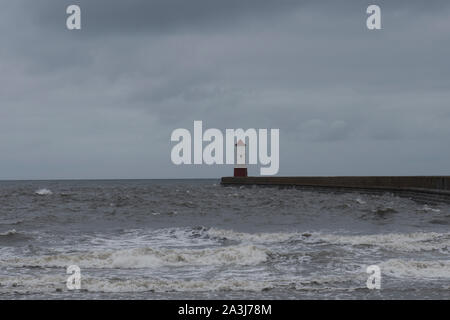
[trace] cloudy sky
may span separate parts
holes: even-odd
[[[52,0],[0,0],[0,179],[121,178],[167,178],[218,177],[232,174],[231,166],[174,166],[170,159],[172,131],[177,128],[193,129],[193,120],[203,120],[205,128],[280,128],[280,175],[427,175],[450,174],[450,1],[340,1],[262,0]],[[66,6],[77,3],[82,8],[82,31],[66,30]],[[370,31],[366,28],[366,7],[378,3],[382,12],[382,30]],[[250,168],[250,174],[259,174],[258,166]]]

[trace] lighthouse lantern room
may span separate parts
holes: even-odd
[[[247,172],[246,161],[246,145],[240,138],[239,141],[235,144],[236,154],[236,163],[234,169],[234,177],[246,177],[248,176]]]

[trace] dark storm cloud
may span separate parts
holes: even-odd
[[[179,177],[229,174],[229,168],[205,168],[173,167],[170,161],[170,132],[177,127],[192,129],[192,120],[204,120],[206,127],[231,128],[281,128],[281,174],[393,174],[444,173],[447,167],[450,114],[449,107],[450,68],[447,62],[450,52],[450,11],[448,1],[320,1],[205,0],[109,1],[104,0],[76,1],[18,1],[8,0],[0,13],[0,35],[3,43],[0,52],[0,151],[2,158],[0,178],[73,177]],[[70,4],[79,4],[82,9],[82,31],[68,31],[65,27],[65,8]],[[368,31],[365,25],[367,5],[377,3],[382,9],[382,31]],[[429,153],[439,153],[440,157],[430,158]],[[387,156],[380,162],[380,154]]]

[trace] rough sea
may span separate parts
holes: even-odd
[[[0,299],[450,299],[450,205],[443,203],[426,203],[389,194],[366,194],[355,192],[322,192],[289,188],[265,187],[223,187],[218,180],[120,180],[116,181],[40,181],[0,182]],[[81,290],[69,290],[66,284],[68,277],[67,266],[78,265],[81,273]],[[380,290],[367,288],[367,266],[377,265],[381,272]]]

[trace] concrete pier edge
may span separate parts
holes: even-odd
[[[272,186],[285,187],[294,187],[324,191],[339,191],[343,192],[350,191],[358,191],[366,193],[376,193],[391,192],[400,196],[409,197],[420,200],[432,202],[450,202],[450,176],[331,176],[327,177],[289,176],[270,176],[262,177],[221,177],[221,185],[235,185],[239,186],[246,185]]]

